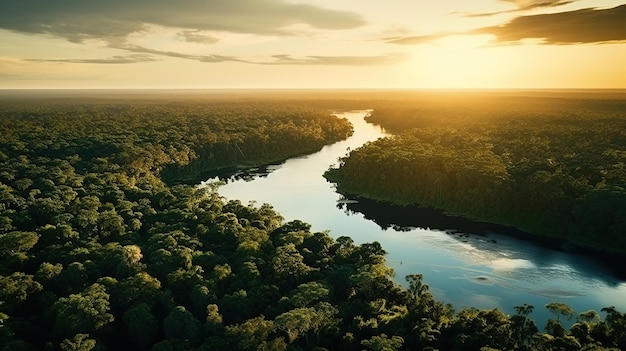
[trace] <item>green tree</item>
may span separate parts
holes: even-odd
[[[423,274],[412,274],[406,276],[405,279],[409,284],[409,291],[414,297],[418,299],[429,290],[429,286],[423,282]]]
[[[207,318],[207,322],[218,324],[221,324],[223,320],[222,321],[222,317],[219,312],[219,308],[218,305],[214,304],[210,304],[206,306]]]
[[[288,283],[295,283],[302,280],[306,275],[316,270],[304,263],[304,259],[293,243],[290,243],[285,245],[277,247],[271,261],[272,270],[276,279],[279,281],[284,281]]]
[[[62,283],[67,291],[78,291],[84,289],[84,288],[88,282],[88,274],[87,269],[83,263],[79,262],[72,262],[63,269],[60,274],[59,278]]]
[[[39,236],[35,232],[16,231],[12,231],[5,234],[0,234],[0,257],[3,257],[2,265],[6,265],[8,263],[13,263],[13,267],[17,267],[28,258],[28,252],[36,245],[39,240]]]
[[[274,329],[284,331],[288,338],[289,343],[292,343],[301,336],[305,336],[308,344],[308,333],[312,332],[317,335],[325,328],[335,325],[336,321],[334,317],[339,311],[327,302],[321,302],[312,307],[302,307],[293,309],[277,316],[274,320]]]
[[[192,311],[198,318],[202,320],[206,317],[207,306],[212,302],[217,300],[215,293],[215,289],[211,289],[205,285],[196,284],[193,288],[190,294],[191,300]]]
[[[162,284],[158,279],[145,272],[140,272],[119,282],[119,293],[117,294],[119,302],[122,306],[127,307],[139,302],[143,302],[150,306],[154,304],[157,299],[158,295],[162,293]]]
[[[8,276],[0,276],[0,301],[7,301],[10,303],[25,301],[31,294],[41,291],[43,287],[40,283],[34,280],[32,275],[29,275],[22,272],[15,272]]]
[[[318,302],[327,300],[330,293],[330,291],[327,287],[320,283],[315,281],[301,284],[289,294],[288,300],[290,304],[294,307],[310,307]]]
[[[610,331],[609,332],[610,336],[609,337],[611,345],[617,347],[621,349],[626,349],[626,314],[619,311],[614,307],[602,308],[602,312],[606,313],[605,321]]]
[[[374,351],[395,351],[401,348],[405,340],[402,337],[394,335],[390,337],[383,333],[383,334],[372,336],[370,339],[362,340],[361,343],[367,350]]]
[[[24,253],[28,251],[34,247],[37,243],[39,239],[37,233],[32,232],[12,231],[5,234],[0,234],[0,255],[4,256],[13,254],[18,253]]]
[[[288,338],[289,343],[293,343],[298,338],[313,328],[314,322],[315,312],[313,308],[297,308],[281,314],[274,319],[274,328],[285,332]]]
[[[148,349],[154,341],[158,330],[158,324],[148,305],[144,303],[140,303],[124,312],[123,319],[127,329],[129,339],[133,344],[141,349]]]
[[[511,322],[512,336],[516,343],[516,348],[522,350],[529,350],[538,331],[538,329],[534,321],[528,317],[533,311],[535,307],[531,305],[526,304],[514,307],[517,313],[516,315],[510,317]]]
[[[551,303],[550,303],[545,306],[548,310],[556,316],[558,321],[562,317],[566,318],[567,320],[571,320],[571,319],[574,315],[575,311],[569,306],[563,303],[555,302]]]
[[[117,268],[118,274],[124,276],[136,273],[145,267],[139,262],[143,257],[140,246],[135,245],[126,245],[122,247],[120,254],[121,258],[120,262]]]
[[[71,339],[66,339],[61,342],[60,346],[61,350],[66,351],[88,351],[93,350],[96,346],[96,340],[92,339],[89,339],[89,334],[77,334]]]
[[[109,300],[109,295],[102,284],[95,283],[88,287],[82,292],[78,294],[72,294],[66,298],[61,298],[54,304],[53,309],[56,315],[54,333],[62,337],[69,337],[81,333],[86,333],[90,334],[97,331],[113,321],[115,317],[110,313]]]
[[[188,311],[182,306],[176,306],[171,310],[169,314],[164,320],[164,329],[166,337],[170,339],[186,340],[195,345],[199,344],[202,333],[201,323]]]
[[[260,316],[255,318],[249,319],[242,323],[226,327],[225,333],[227,337],[229,337],[238,350],[257,350],[263,342],[267,340],[269,335],[273,329],[273,322],[271,321],[265,320],[264,316]]]
[[[232,272],[230,265],[226,263],[226,264],[221,265],[219,264],[214,267],[214,273],[217,280],[222,280],[230,276]]]
[[[219,300],[219,309],[222,313],[225,323],[228,324],[240,323],[252,316],[253,301],[251,301],[246,290],[241,289],[225,295]]]

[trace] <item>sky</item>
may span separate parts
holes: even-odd
[[[67,89],[159,88],[222,89],[354,88],[362,89],[626,89],[626,0],[238,0],[0,0],[0,89]]]

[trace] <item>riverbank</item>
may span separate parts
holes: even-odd
[[[278,157],[268,159],[248,160],[233,164],[218,166],[212,166],[198,169],[192,166],[186,167],[180,167],[176,165],[172,165],[170,169],[163,170],[160,178],[170,186],[181,184],[190,185],[198,184],[206,180],[217,177],[221,179],[235,177],[235,179],[244,179],[266,174],[272,166],[277,166],[289,159],[306,155],[320,151],[324,145],[315,149],[282,155]]]
[[[551,315],[543,306],[554,301],[565,303],[580,312],[592,309],[599,310],[608,306],[626,309],[622,301],[626,293],[626,284],[612,273],[611,268],[587,256],[554,250],[543,245],[498,234],[477,235],[455,234],[451,226],[444,226],[449,234],[437,229],[433,223],[416,223],[415,227],[424,227],[425,229],[401,230],[400,226],[384,229],[372,219],[340,206],[345,198],[322,176],[329,166],[337,163],[337,158],[345,155],[347,149],[354,150],[362,145],[390,135],[379,127],[364,121],[365,113],[345,113],[345,117],[354,125],[354,134],[348,139],[325,147],[317,153],[290,159],[278,166],[269,168],[271,172],[254,177],[233,179],[218,187],[217,192],[225,198],[239,201],[243,203],[269,204],[288,221],[297,219],[310,224],[312,231],[328,233],[335,239],[350,237],[355,245],[376,242],[388,253],[385,257],[389,266],[395,273],[395,281],[406,286],[405,275],[422,274],[431,291],[439,301],[453,304],[455,308],[472,307],[491,310],[496,308],[511,316],[515,314],[514,306],[526,303],[536,307],[533,317],[541,329]]]
[[[503,224],[478,220],[438,209],[414,205],[403,205],[377,200],[354,194],[341,194],[345,197],[354,201],[342,203],[342,207],[353,213],[361,213],[365,218],[374,222],[383,229],[391,228],[397,231],[408,231],[416,228],[433,229],[441,230],[462,241],[471,235],[489,239],[490,234],[499,234],[529,242],[557,251],[588,256],[599,262],[612,268],[615,277],[626,280],[626,267],[622,264],[626,259],[626,254],[614,253],[584,245],[562,238],[539,235]]]
[[[599,101],[592,99],[510,97],[506,99],[490,95],[480,99],[474,97],[467,100],[445,99],[437,101],[414,100],[378,107],[365,119],[397,133],[392,137],[382,139],[353,150],[341,159],[339,167],[326,172],[326,178],[337,184],[341,192],[358,194],[380,200],[404,204],[417,204],[432,207],[473,219],[512,226],[537,235],[565,240],[579,246],[622,255],[626,254],[626,176],[624,172],[624,131],[626,127],[626,100]]]

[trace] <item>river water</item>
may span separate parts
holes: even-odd
[[[615,306],[622,312],[626,311],[626,282],[616,277],[610,268],[583,255],[564,252],[493,232],[475,233],[468,226],[458,227],[454,220],[437,220],[432,222],[428,214],[415,215],[405,214],[401,225],[388,221],[396,213],[386,213],[382,210],[344,200],[321,175],[349,150],[387,135],[380,127],[366,123],[364,117],[369,111],[353,111],[336,114],[347,119],[354,125],[354,135],[348,139],[325,147],[317,153],[290,159],[282,164],[260,169],[248,170],[245,175],[240,174],[224,179],[227,183],[219,188],[219,193],[228,199],[237,199],[243,202],[269,203],[288,221],[298,219],[311,224],[313,231],[329,231],[332,237],[351,236],[357,244],[378,241],[388,253],[387,262],[396,272],[395,281],[405,285],[404,276],[420,272],[436,298],[445,303],[452,303],[457,311],[466,306],[484,309],[498,308],[508,314],[514,314],[514,306],[526,303],[536,307],[532,315],[541,330],[546,319],[551,317],[543,305],[552,302],[564,302],[579,312],[593,309],[599,312],[604,307]]]

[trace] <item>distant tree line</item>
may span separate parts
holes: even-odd
[[[337,183],[340,191],[403,204],[418,204],[477,219],[513,226],[535,234],[563,238],[578,244],[612,252],[626,253],[626,121],[626,100],[616,100],[521,97],[496,97],[470,96],[466,100],[434,101],[415,101],[382,106],[367,119],[393,131],[397,135],[367,144],[342,158],[340,169],[330,169],[326,174],[327,178]]]
[[[270,130],[290,130],[290,139],[327,142],[350,131],[346,121],[316,112],[298,114],[276,102],[270,116],[263,109],[272,105],[240,107],[229,104],[208,106],[90,102],[33,101],[18,105],[0,104],[0,333],[0,350],[306,350],[459,350],[552,350],[604,350],[626,348],[626,316],[613,308],[604,309],[604,319],[594,310],[577,314],[564,304],[546,305],[555,316],[542,333],[529,316],[534,307],[521,304],[513,317],[496,310],[464,309],[458,312],[434,299],[420,274],[407,276],[407,290],[392,282],[393,271],[385,264],[385,250],[376,242],[357,245],[348,237],[331,238],[326,232],[310,232],[310,225],[299,221],[287,222],[267,204],[259,205],[228,201],[217,194],[215,184],[203,189],[188,185],[168,185],[159,176],[166,165],[186,165],[207,150],[228,149],[228,134],[242,133],[237,143],[250,162],[281,157],[281,153],[256,154],[248,148],[244,131],[259,130],[262,123]],[[280,144],[284,134],[268,132],[266,144]],[[206,110],[207,116],[190,118],[185,111]],[[215,133],[215,138],[199,141],[204,128]]]

